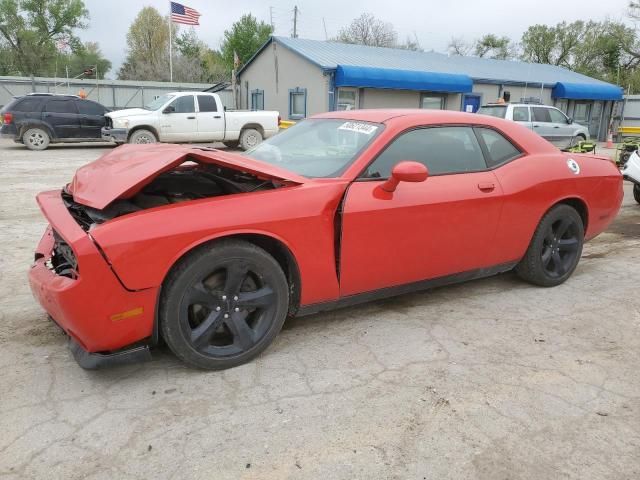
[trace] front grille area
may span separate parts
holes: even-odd
[[[77,260],[73,251],[63,238],[54,230],[53,232],[54,240],[54,245],[51,259],[49,261],[47,266],[58,275],[74,279],[78,278],[78,269]]]

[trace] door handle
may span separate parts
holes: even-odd
[[[536,124],[533,125],[534,128],[538,128],[540,126]]]
[[[483,182],[478,184],[478,189],[483,192],[487,193],[493,191],[495,188],[495,184],[490,182]]]
[[[555,130],[556,129],[560,128],[560,126],[554,126]]]
[[[220,115],[216,115],[212,118],[219,119],[222,117]]]
[[[187,119],[194,119],[197,117],[193,116],[188,116]]]

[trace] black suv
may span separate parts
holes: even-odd
[[[104,114],[110,110],[98,103],[72,95],[44,94],[30,94],[14,99],[0,110],[0,136],[12,138],[18,143],[22,143],[30,150],[45,150],[51,142],[77,142],[102,141],[101,130],[105,123]]]

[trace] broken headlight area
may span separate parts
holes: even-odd
[[[151,208],[158,207],[188,201],[220,196],[274,189],[283,185],[273,180],[263,180],[253,175],[227,168],[217,166],[194,164],[190,163],[161,174],[156,177],[139,191],[129,198],[115,200],[101,210],[89,207],[74,201],[73,196],[65,189],[62,193],[63,200],[68,210],[75,220],[85,231],[89,231],[91,227],[117,217]]]
[[[78,265],[77,260],[73,251],[66,241],[54,230],[53,232],[54,244],[51,258],[45,262],[46,267],[57,275],[63,276],[68,278],[75,279],[78,277]]]

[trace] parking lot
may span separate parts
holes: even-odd
[[[586,245],[578,270],[567,283],[549,290],[525,284],[511,274],[288,321],[272,347],[250,364],[222,372],[203,372],[187,368],[166,350],[155,350],[152,362],[97,371],[83,371],[72,359],[63,336],[32,298],[25,276],[46,223],[33,199],[37,192],[62,186],[71,179],[74,170],[113,147],[102,145],[57,146],[35,153],[4,139],[0,143],[0,276],[0,474],[3,478],[172,479],[189,478],[218,479],[512,479],[640,479],[640,209],[626,184],[624,206],[610,230]]]

